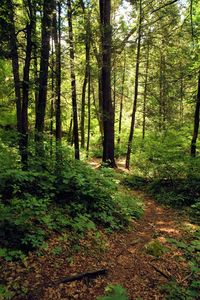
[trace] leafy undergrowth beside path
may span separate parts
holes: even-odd
[[[78,247],[77,254],[70,255],[69,246],[66,242],[67,238],[64,236],[61,238],[56,237],[51,240],[49,247],[45,255],[39,257],[32,253],[24,263],[10,262],[5,263],[1,268],[1,274],[4,274],[1,283],[6,284],[11,291],[15,290],[20,292],[19,296],[13,296],[12,299],[32,299],[37,300],[66,299],[94,300],[99,296],[104,294],[105,287],[109,284],[119,284],[126,288],[130,299],[134,300],[139,299],[147,300],[152,299],[164,299],[168,293],[170,299],[195,299],[195,294],[197,287],[191,289],[192,296],[188,288],[192,281],[198,285],[197,278],[192,277],[195,272],[188,266],[188,255],[192,259],[193,252],[199,250],[194,247],[186,257],[183,245],[177,245],[172,241],[185,240],[188,235],[183,228],[183,223],[186,229],[190,226],[185,218],[179,216],[177,211],[157,205],[153,200],[142,193],[125,190],[125,193],[131,196],[144,198],[145,204],[145,212],[143,217],[138,221],[133,221],[131,229],[127,232],[107,234],[102,230],[101,235],[94,236],[89,230],[87,237],[78,241],[74,247]],[[99,269],[108,269],[107,275],[91,280],[84,280],[67,283],[55,284],[61,279],[76,274]],[[184,296],[185,290],[188,294]]]

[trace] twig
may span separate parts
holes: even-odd
[[[67,277],[58,281],[58,282],[55,283],[57,284],[66,283],[78,280],[87,279],[92,279],[102,275],[106,275],[108,271],[107,269],[102,269],[100,270],[94,271],[78,274],[73,276]]]
[[[164,277],[169,280],[169,278],[170,280],[172,276],[170,275],[172,274],[169,275],[165,273],[159,269],[154,265],[150,263],[147,263],[151,266],[159,273]]]
[[[184,282],[190,278],[193,274],[192,272],[189,274],[181,280],[180,279],[179,284],[183,283]]]

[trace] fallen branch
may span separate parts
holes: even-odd
[[[169,280],[169,278],[170,280],[172,276],[170,275],[172,274],[169,275],[165,273],[154,265],[150,263],[147,263],[151,266],[159,273],[164,277]]]
[[[94,279],[99,276],[106,275],[108,271],[107,269],[102,269],[100,270],[88,272],[83,273],[68,277],[65,278],[57,282],[57,284],[64,283],[66,283],[78,280],[87,279],[87,280],[90,279]]]

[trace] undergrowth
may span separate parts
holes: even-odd
[[[30,251],[45,248],[49,237],[54,233],[70,232],[72,236],[83,236],[88,230],[97,231],[99,226],[103,227],[110,232],[114,230],[121,230],[128,227],[130,219],[140,217],[142,213],[141,203],[136,199],[126,197],[118,193],[117,188],[118,181],[115,178],[112,171],[103,168],[97,171],[92,170],[91,167],[83,163],[66,160],[59,172],[50,170],[44,172],[40,172],[36,170],[23,171],[19,169],[12,170],[12,168],[0,173],[0,213],[1,217],[0,224],[0,256],[7,260],[18,259],[23,259],[26,254]]]

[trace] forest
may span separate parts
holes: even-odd
[[[199,299],[200,287],[200,143],[199,137],[200,105],[200,1],[193,0],[0,0],[0,253],[0,299],[27,300],[149,300],[154,299],[187,300]]]

